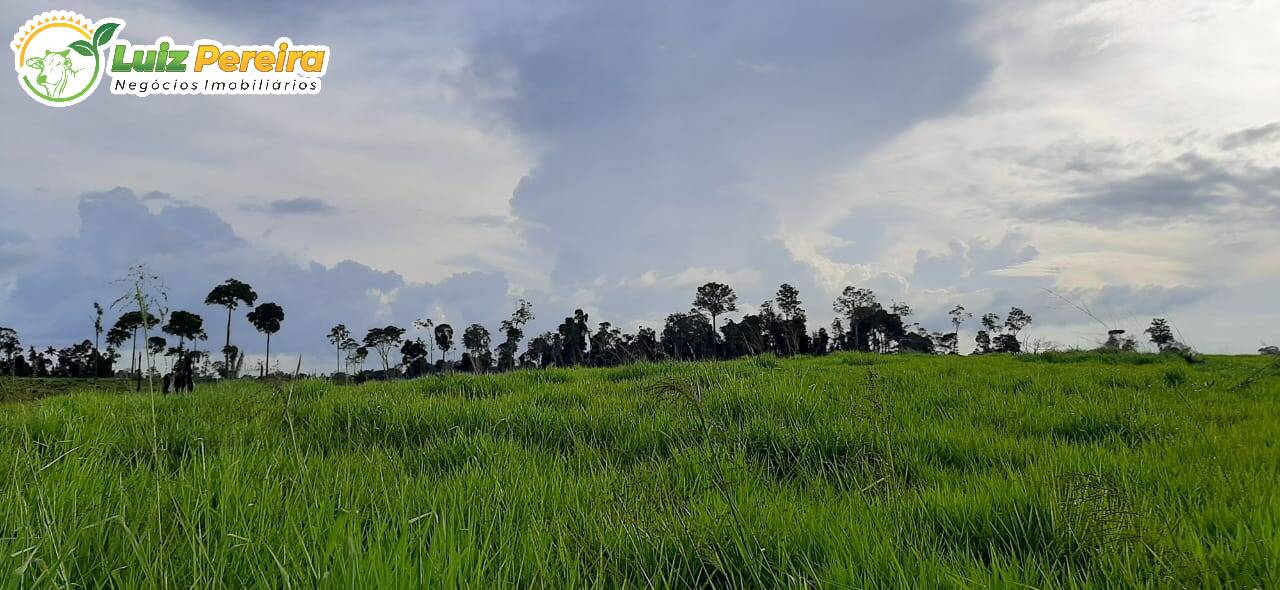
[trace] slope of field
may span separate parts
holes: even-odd
[[[826,357],[519,372],[337,387],[316,379],[283,386],[241,382],[202,387],[189,396],[78,393],[0,407],[0,510],[0,562],[5,586],[326,587],[975,587],[1267,587],[1280,583],[1280,367],[1262,357],[1210,357],[1202,364],[1138,355],[953,358],[840,354]]]

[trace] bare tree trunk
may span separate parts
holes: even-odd
[[[712,313],[713,325],[713,351],[712,349],[713,358],[717,359],[720,357],[719,350],[719,335],[717,325],[717,315]]]
[[[232,308],[228,306],[228,310],[226,326],[226,334],[223,351],[224,353],[224,373],[223,377],[226,378],[230,376],[231,354],[229,341],[231,325]]]

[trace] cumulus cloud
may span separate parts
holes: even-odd
[[[745,1],[715,4],[608,2],[569,2],[545,13],[494,27],[473,45],[476,70],[485,76],[511,76],[513,95],[494,102],[505,121],[539,148],[538,162],[516,187],[511,204],[523,236],[550,260],[550,286],[558,291],[594,291],[591,301],[609,316],[626,316],[686,306],[687,292],[666,294],[619,292],[617,284],[647,289],[643,276],[669,278],[683,285],[701,269],[755,270],[761,278],[741,284],[745,297],[762,300],[783,280],[817,288],[810,268],[777,239],[781,211],[805,207],[818,192],[817,178],[868,152],[920,118],[946,111],[977,88],[989,66],[965,44],[964,33],[975,11],[964,3],[910,2],[866,4],[820,1],[781,5]]]
[[[13,276],[11,288],[0,297],[0,316],[32,342],[60,343],[92,336],[91,302],[110,303],[120,295],[121,287],[113,283],[131,266],[141,263],[163,279],[170,307],[202,313],[212,342],[222,341],[223,310],[202,305],[209,288],[231,276],[252,284],[263,302],[274,301],[285,307],[286,319],[275,349],[322,359],[328,358],[324,335],[333,324],[344,323],[355,332],[390,323],[406,326],[421,316],[454,323],[492,322],[506,310],[508,282],[500,273],[466,271],[433,283],[408,281],[400,275],[348,260],[331,265],[293,260],[249,244],[215,213],[197,206],[168,203],[154,211],[130,189],[120,188],[80,197],[80,230],[76,235],[39,242]],[[251,353],[260,351],[257,335],[243,318],[243,308],[233,317],[233,339]]]

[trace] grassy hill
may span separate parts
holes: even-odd
[[[0,462],[11,477],[0,479],[0,559],[4,585],[359,587],[973,587],[1271,587],[1280,581],[1280,369],[1262,357],[1209,357],[1202,365],[1140,354],[961,358],[839,354],[828,357],[537,371],[337,387],[314,379],[289,386],[241,382],[207,386],[183,396],[83,392],[0,406]]]

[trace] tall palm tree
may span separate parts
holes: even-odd
[[[224,283],[213,288],[207,296],[204,302],[207,305],[215,305],[227,308],[226,338],[223,350],[226,363],[224,371],[224,377],[229,377],[231,370],[231,350],[230,337],[232,312],[242,303],[247,306],[253,306],[258,296],[251,286],[236,279],[230,277]]]
[[[262,374],[265,378],[269,374],[270,360],[270,343],[271,335],[279,331],[284,317],[284,312],[282,307],[275,303],[268,302],[257,306],[247,314],[248,321],[260,332],[266,334],[266,358]]]
[[[335,346],[336,368],[335,375],[342,372],[341,359],[341,352],[343,348],[343,344],[350,338],[350,330],[343,324],[338,324],[331,329],[328,335],[328,341]]]

